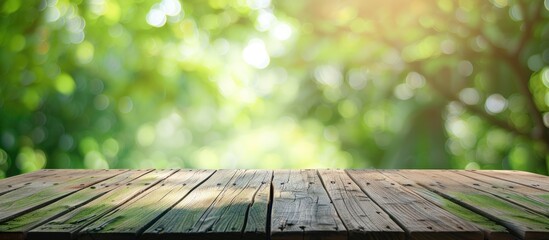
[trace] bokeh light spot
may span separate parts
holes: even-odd
[[[455,52],[456,48],[454,41],[453,41],[449,39],[445,39],[447,40],[442,41],[440,46],[441,50],[444,54],[453,54]]]
[[[465,167],[466,170],[476,170],[480,169],[480,165],[476,162],[469,162]]]
[[[120,112],[123,113],[128,113],[132,111],[133,109],[133,104],[134,106],[132,99],[129,97],[125,96],[125,97],[120,98],[118,102],[118,107]]]
[[[543,114],[543,118],[544,124],[546,127],[549,127],[549,112],[547,112]]]
[[[21,2],[20,0],[8,0],[3,4],[2,9],[2,11],[7,14],[10,14],[15,12],[20,8]]]
[[[518,4],[516,4],[509,8],[509,16],[515,21],[521,21],[523,18],[521,10]]]
[[[255,28],[258,30],[263,32],[268,30],[273,24],[276,20],[276,18],[273,14],[272,12],[265,10],[259,10],[259,13],[256,19],[256,23]]]
[[[150,146],[155,140],[156,136],[155,127],[150,124],[145,124],[138,128],[136,137],[137,143],[142,146]]]
[[[95,151],[99,151],[99,146],[97,142],[94,138],[90,137],[85,137],[84,139],[80,140],[80,142],[79,147],[82,154],[87,154],[88,152]]]
[[[424,76],[416,72],[411,72],[407,74],[406,79],[406,83],[410,88],[415,89],[422,88],[425,84],[425,80]]]
[[[181,9],[182,10],[180,2],[177,0],[164,0],[160,3],[159,8],[168,16],[176,16],[181,13]]]
[[[22,100],[23,104],[30,110],[34,110],[40,105],[41,99],[40,95],[39,94],[36,90],[32,89],[26,89],[22,98]]]
[[[45,167],[47,161],[45,153],[41,150],[35,149],[28,147],[23,147],[17,156],[16,163],[17,167],[23,172],[30,172],[35,171],[41,169]]]
[[[0,169],[6,169],[8,164],[9,157],[8,153],[4,150],[0,148]]]
[[[57,91],[63,94],[68,95],[72,94],[75,89],[75,83],[72,77],[65,73],[63,73],[59,75],[55,81],[55,87]]]
[[[18,52],[24,49],[26,42],[26,40],[24,36],[20,35],[15,35],[14,37],[13,35],[11,42],[11,46],[10,46],[12,51],[14,52]]]
[[[94,107],[98,110],[104,110],[108,107],[110,102],[109,97],[103,94],[102,94],[95,96],[93,103],[94,103]]]
[[[57,21],[60,18],[61,14],[58,8],[53,5],[54,6],[49,6],[46,8],[45,19],[48,22],[53,22]]]
[[[287,40],[291,37],[293,32],[292,28],[289,24],[283,23],[277,23],[271,33],[275,38],[282,41]]]
[[[544,61],[541,55],[539,53],[528,58],[527,64],[529,69],[533,71],[537,71],[541,69],[544,65]]]
[[[341,116],[345,118],[350,118],[356,115],[358,111],[358,107],[357,106],[353,101],[349,100],[345,100],[338,105],[338,110]]]
[[[264,69],[269,65],[270,61],[270,57],[266,49],[265,44],[261,39],[253,38],[255,39],[250,40],[247,45],[244,49],[242,53],[243,58],[246,63],[258,69]]]
[[[87,169],[106,169],[110,168],[108,163],[103,156],[99,152],[95,151],[89,151],[85,156],[84,160],[84,164]]]
[[[64,151],[68,151],[71,150],[74,146],[74,140],[72,136],[67,134],[65,134],[61,136],[59,140],[59,148]]]
[[[489,114],[495,114],[503,112],[507,107],[507,101],[502,95],[498,94],[491,94],[486,100],[485,104],[485,108]]]
[[[401,100],[407,100],[413,97],[414,95],[414,93],[412,89],[406,84],[400,84],[395,87],[393,92],[396,98],[400,99]]]
[[[83,42],[79,44],[76,51],[76,55],[77,61],[81,64],[86,64],[91,62],[94,56],[94,47],[91,43],[87,41],[83,41]]]
[[[477,104],[480,100],[480,98],[479,94],[477,90],[473,88],[466,88],[462,90],[461,90],[459,94],[459,97],[462,102],[469,105],[473,105]]]
[[[349,86],[354,89],[356,90],[360,90],[366,87],[368,80],[366,71],[365,71],[361,69],[353,69],[348,72],[348,78]]]
[[[116,157],[117,153],[118,154],[120,147],[118,141],[112,138],[108,138],[110,139],[105,140],[102,145],[102,152],[108,157]]]
[[[548,88],[549,88],[549,67],[547,67],[543,69],[541,73],[541,78],[544,85]]]
[[[509,3],[508,0],[490,0],[491,3],[492,1],[492,4],[495,4],[493,5],[499,8],[502,8],[507,7]]]
[[[467,61],[461,61],[458,66],[458,73],[463,76],[466,77],[470,76],[473,72],[473,66],[471,62]]]
[[[148,24],[154,27],[160,27],[164,26],[167,20],[165,13],[158,9],[154,8],[150,10],[146,17],[146,20]]]
[[[337,88],[341,86],[343,78],[342,74],[338,67],[337,67],[333,65],[323,65],[315,68],[314,72],[314,76],[317,81],[322,84],[333,88]]]
[[[271,0],[247,0],[247,4],[253,9],[259,9],[268,8],[270,6],[271,2]]]

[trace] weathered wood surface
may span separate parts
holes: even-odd
[[[525,208],[481,190],[471,187],[451,178],[452,175],[445,171],[402,171],[401,174],[406,176],[415,181],[422,186],[486,217],[506,227],[523,239],[549,239],[549,218]]]
[[[0,180],[0,239],[227,239],[459,239],[549,239],[549,177],[517,171],[402,170],[196,170],[182,169],[178,170],[44,170]]]
[[[122,204],[130,200],[152,186],[174,173],[174,170],[155,170],[140,177],[78,208],[35,228],[28,233],[27,239],[72,239],[82,228],[95,221],[105,214],[115,209]]]
[[[423,239],[434,238],[443,239],[482,240],[484,235],[472,224],[431,203],[408,189],[376,171],[349,171],[350,176],[360,187],[404,228],[411,239]]]
[[[404,239],[405,235],[404,231],[390,217],[390,216],[369,197],[365,193],[361,191],[358,185],[342,170],[320,170],[319,173],[325,187],[337,211],[349,233],[349,239]]]
[[[5,232],[2,236],[10,235],[10,239],[24,239],[27,232],[37,226],[62,215],[87,203],[120,186],[152,170],[134,170],[130,171],[124,172],[114,177],[101,182],[84,189],[41,208],[23,215],[11,220],[0,223],[0,232]]]
[[[500,171],[470,171],[476,173],[507,181],[516,183],[547,191],[549,192],[549,183],[546,176],[520,171],[508,171],[502,170]]]
[[[181,200],[198,185],[207,179],[214,172],[210,170],[181,170],[174,174],[131,201],[110,213],[104,216],[82,230],[83,239],[134,239],[136,235],[141,233],[148,227],[149,223],[153,222],[160,217],[166,211]]]
[[[453,180],[455,180],[479,190],[489,193],[493,195],[529,209],[545,216],[549,216],[549,192],[544,191],[499,179],[495,179],[484,175],[477,174],[470,172],[459,172],[453,171],[448,173]],[[459,174],[466,177],[455,176]]]
[[[271,179],[271,172],[262,170],[218,170],[215,174],[192,192],[145,231],[143,235],[144,239],[202,239],[239,238],[245,226],[249,207],[253,202],[256,192]],[[266,219],[261,219],[261,222],[266,222]]]
[[[106,171],[95,172],[92,174],[84,174],[71,171],[67,171],[59,174],[55,181],[47,182],[52,184],[41,184],[36,186],[31,184],[9,192],[1,196],[0,203],[0,221],[5,221],[38,208],[94,184],[105,180],[123,172],[119,170],[104,170]]]
[[[6,179],[2,180],[2,185],[0,185],[0,196],[6,193],[20,188],[32,184],[45,184],[49,183],[61,175],[55,174],[63,171],[44,170],[40,170],[30,173],[16,176]],[[46,179],[44,178],[49,177]]]
[[[400,174],[399,171],[381,171],[382,174],[397,182],[404,187],[412,191],[427,200],[449,212],[475,225],[485,233],[485,239],[496,240],[510,240],[514,238],[510,232],[505,227],[500,225],[489,219],[455,203],[427,189],[420,186],[415,182]]]
[[[272,183],[273,189],[273,193],[271,223],[271,235],[272,239],[317,239],[321,238],[326,239],[341,239],[345,237],[347,232],[317,174],[315,170],[281,170],[276,172]]]

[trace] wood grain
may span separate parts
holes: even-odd
[[[115,176],[123,172],[120,170],[103,170],[90,175],[77,173],[71,171],[58,173],[60,176],[49,186],[37,186],[29,185],[10,192],[3,195],[0,199],[0,222],[12,219],[23,214],[46,205],[89,186]]]
[[[88,203],[60,217],[50,221],[28,232],[27,239],[72,239],[78,231],[107,213],[115,209],[121,205],[169,176],[175,172],[174,170],[155,170],[140,177],[123,186],[119,187]]]
[[[274,172],[273,185],[273,197],[271,223],[271,239],[347,239],[347,232],[318,176],[315,170],[279,170]]]
[[[439,174],[434,171],[419,171],[403,170],[401,174],[413,180],[422,186],[436,192],[445,197],[506,227],[523,239],[546,239],[549,235],[549,218],[501,199],[485,192],[472,188],[448,177],[447,173]]]
[[[27,196],[39,191],[43,188],[59,184],[69,180],[77,178],[85,175],[87,171],[68,169],[70,170],[49,171],[51,170],[41,170],[27,174],[24,174],[9,178],[0,180],[0,195],[5,195],[1,198],[8,198],[11,196],[3,194],[16,190],[19,190],[17,194],[22,197],[26,197],[22,194],[27,194]]]
[[[150,224],[160,217],[167,211],[184,198],[187,194],[213,174],[214,170],[180,170],[142,194],[108,214],[100,218],[82,230],[79,239],[134,239],[146,229]]]
[[[243,239],[253,239],[260,240],[267,239],[270,229],[266,226],[270,225],[269,212],[269,206],[271,194],[271,186],[273,174],[271,170],[270,176],[271,177],[262,181],[258,188],[252,203],[248,210],[246,226],[243,233]]]
[[[124,239],[174,240],[233,239],[274,240],[285,239],[323,240],[340,239],[430,239],[485,239],[489,240],[534,239],[549,239],[549,177],[517,171],[411,170],[202,170],[181,169],[177,170],[44,170],[0,180],[0,240],[43,239],[117,240]]]
[[[191,193],[144,232],[143,239],[179,239],[183,238],[188,239],[218,239],[222,237],[229,239],[239,239],[246,225],[247,213],[257,192],[264,184],[268,183],[271,177],[271,172],[263,170],[219,170],[209,179]],[[262,222],[266,222],[265,218]]]
[[[28,231],[37,226],[62,215],[81,206],[86,203],[95,199],[112,190],[145,174],[152,170],[133,170],[122,173],[104,181],[93,185],[41,208],[20,216],[9,221],[0,223],[0,240],[6,239],[24,239]]]
[[[391,219],[389,215],[368,197],[350,178],[343,170],[319,170],[320,177],[340,217],[348,231],[349,239],[405,239],[405,232]]]
[[[400,226],[404,228],[412,239],[475,239],[479,240],[483,239],[483,234],[472,224],[457,217],[426,200],[382,174],[376,171],[365,171],[351,170],[347,171],[351,177],[360,187],[365,192],[381,207],[397,221]]]
[[[493,195],[529,209],[542,215],[549,216],[549,192],[525,186],[515,183],[470,172],[464,171],[444,171],[444,173],[449,175],[449,177],[473,188],[489,193]],[[442,171],[437,171],[438,175],[442,173]]]
[[[398,170],[384,170],[386,171],[379,171],[384,175],[397,182],[404,187],[410,190],[425,199],[451,213],[456,216],[473,224],[483,231],[486,239],[495,240],[511,240],[515,238],[506,228],[487,218],[474,212],[451,201],[438,194],[418,185],[417,183],[400,174]]]
[[[470,171],[475,173],[484,175],[520,184],[549,192],[549,177],[537,174],[522,171],[500,170],[477,170],[473,171]]]
[[[0,180],[0,196],[6,193],[20,188],[28,185],[33,184],[40,183],[45,184],[48,182],[50,182],[56,178],[56,176],[62,176],[57,173],[63,172],[60,170],[49,170],[39,170],[31,173],[23,174],[15,176]],[[72,169],[67,171],[73,171]],[[66,171],[68,170],[63,170]]]

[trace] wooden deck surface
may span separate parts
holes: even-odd
[[[461,239],[466,240],[499,239],[549,239],[549,177],[518,171],[401,170],[180,170],[44,170],[0,180],[0,239],[225,239],[405,239]]]

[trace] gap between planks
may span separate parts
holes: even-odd
[[[330,204],[334,209],[338,219],[342,222],[343,228],[346,232],[346,236],[338,235],[343,237],[336,237],[333,239],[344,239],[351,238],[350,232],[354,229],[349,227],[349,222],[343,221],[342,210],[341,205],[339,209],[334,205],[334,197],[330,195],[330,191],[334,192],[325,184],[332,184],[323,179],[323,174],[324,174],[330,171],[338,171],[336,170],[308,170],[315,173],[316,177],[311,177],[309,173],[306,174],[308,179],[313,179],[313,183],[315,178],[318,178],[322,190],[318,189],[314,191],[319,194],[327,194]],[[264,239],[271,239],[271,235],[273,231],[271,221],[272,223],[274,196],[276,191],[274,179],[283,171],[275,171],[271,174],[269,183],[267,187],[268,196],[266,202],[266,218],[264,224],[266,235],[264,235]],[[212,176],[210,176],[193,188],[175,204],[166,210],[156,218],[148,223],[145,228],[149,227],[153,225],[178,203],[188,196],[192,192]],[[250,204],[246,209],[244,220],[244,224],[241,230],[241,237],[245,236],[247,225],[248,227],[250,209],[253,205],[258,192],[255,192],[252,197]],[[466,208],[470,208],[470,205],[464,204],[445,194],[442,194],[437,191],[423,185],[420,186],[426,190],[440,197],[451,200],[461,206]],[[110,210],[102,216],[110,215],[115,210],[129,202],[133,202],[133,198]],[[360,184],[356,179],[352,178],[351,179],[352,184]],[[373,204],[377,206],[382,207],[379,203],[372,199]],[[348,177],[350,176],[347,171],[341,171],[344,175]],[[398,223],[398,217],[392,216],[393,220]],[[521,184],[527,186],[526,184],[509,181],[515,184]],[[476,235],[472,234],[473,235],[466,235],[474,239]],[[474,211],[484,216],[484,212]],[[158,182],[149,187],[147,191],[152,187],[158,184]],[[369,193],[362,188],[362,192],[367,194]],[[93,225],[97,219],[93,220],[95,221],[88,223]],[[504,181],[504,179],[496,178],[500,181]],[[430,201],[426,198],[422,198],[428,202]],[[540,189],[529,186],[528,187],[535,189]],[[306,235],[303,235],[297,239],[300,239]],[[395,183],[403,186],[400,182]],[[416,237],[421,237],[421,235],[416,235]],[[384,212],[388,211],[382,208]],[[407,228],[405,227],[401,222],[402,227]],[[481,173],[473,173],[477,175]],[[491,220],[494,217],[490,216]],[[483,176],[488,177],[487,174]],[[318,235],[324,237],[326,236],[320,235]],[[523,234],[522,237],[526,237]],[[172,176],[174,173],[167,178]]]

